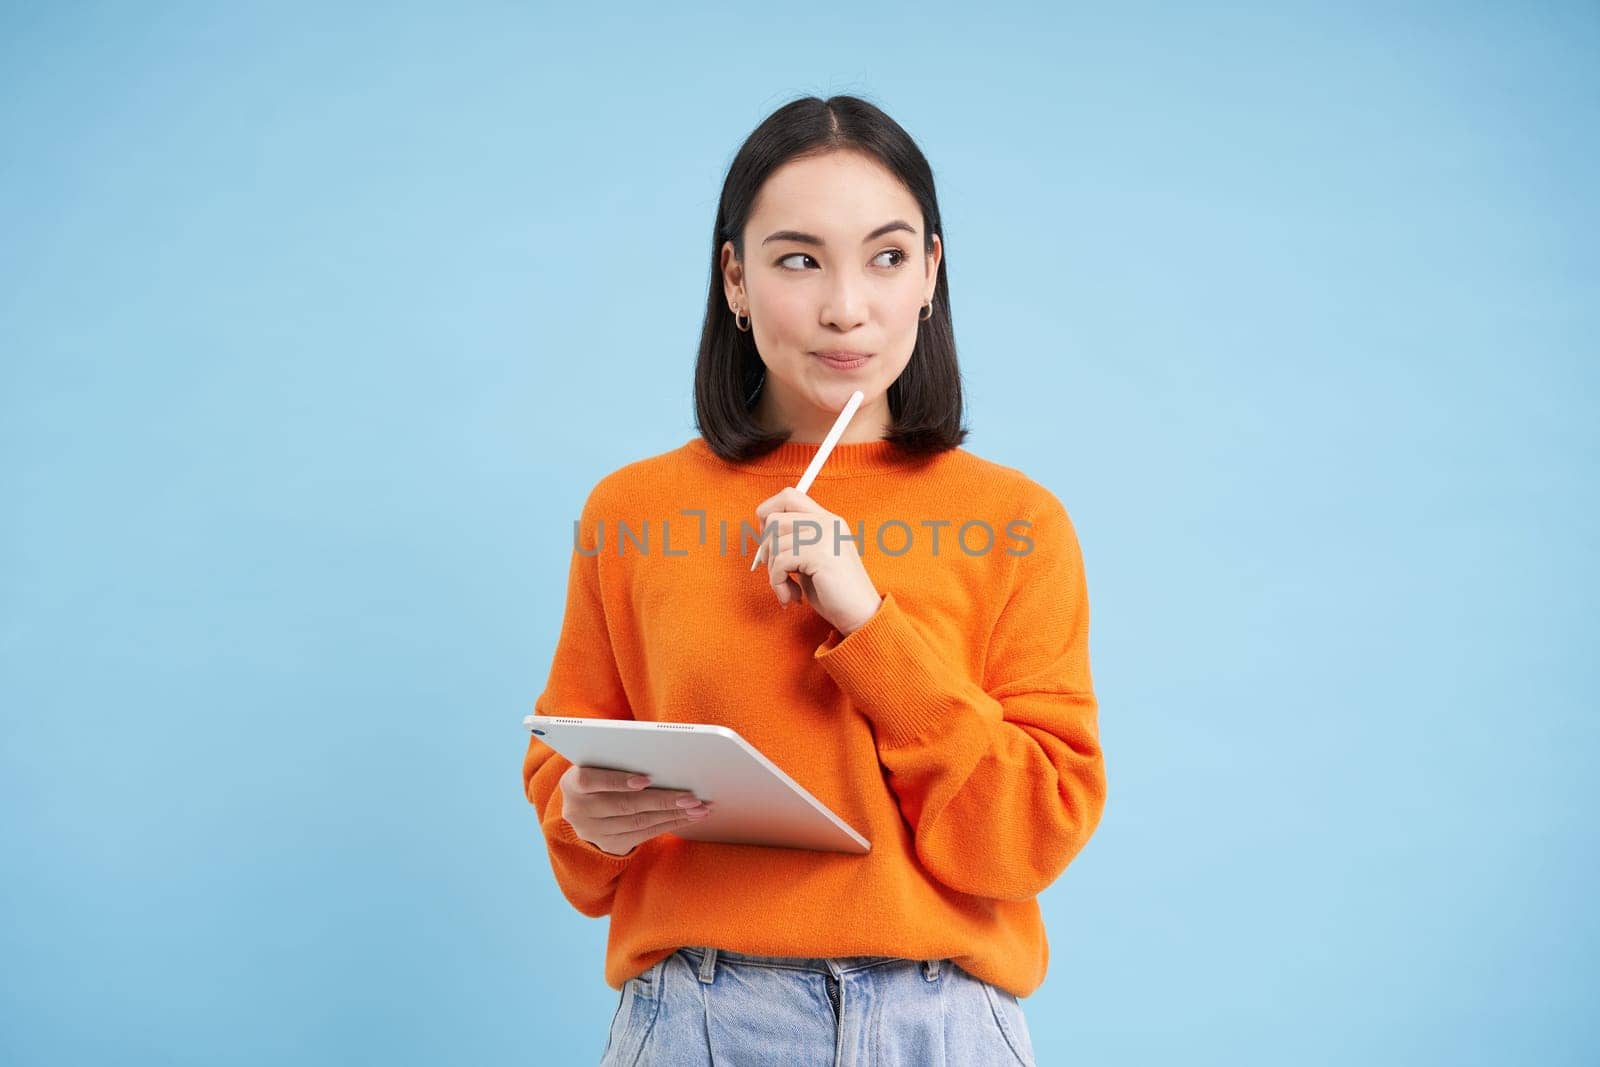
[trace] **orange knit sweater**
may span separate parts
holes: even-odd
[[[538,714],[713,723],[732,727],[872,843],[868,855],[687,840],[666,832],[617,857],[583,841],[561,815],[558,780],[572,764],[532,735],[521,767],[525,794],[538,812],[556,883],[584,916],[611,916],[604,976],[615,990],[682,945],[703,945],[762,955],[951,958],[966,971],[1024,998],[1045,978],[1050,953],[1037,899],[1086,845],[1102,816],[1106,787],[1088,653],[1089,607],[1080,547],[1069,516],[1055,495],[1019,472],[958,448],[930,458],[907,457],[887,440],[837,445],[807,494],[845,522],[881,599],[870,621],[844,638],[805,601],[783,609],[769,586],[765,567],[748,568],[762,532],[754,507],[801,476],[819,445],[791,442],[751,462],[729,464],[697,436],[674,450],[625,465],[593,486],[577,519],[564,618]]]

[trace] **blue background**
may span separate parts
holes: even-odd
[[[1053,966],[1025,1007],[1042,1064],[1578,1064],[1600,1059],[1596,834],[1597,226],[1600,13],[1593,4],[1010,8],[851,5],[539,10],[530,5],[28,5],[0,13],[0,847],[0,1058],[10,1064],[594,1063],[617,999],[601,975],[606,929],[560,897],[519,774],[531,704],[545,680],[562,612],[572,519],[601,475],[693,436],[690,390],[717,190],[737,145],[766,114],[798,94],[859,93],[917,137],[939,180],[952,299],[977,454],[1021,468],[1064,500],[1085,550],[1110,801],[1095,840],[1043,897]]]

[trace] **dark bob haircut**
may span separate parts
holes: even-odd
[[[841,150],[855,150],[875,158],[901,181],[918,203],[923,214],[925,255],[932,253],[932,235],[943,233],[933,174],[922,152],[903,128],[875,105],[853,96],[836,95],[824,100],[814,96],[794,100],[775,111],[750,134],[731,163],[722,190],[713,232],[710,285],[694,380],[696,427],[715,453],[731,461],[750,460],[785,444],[789,433],[764,431],[754,417],[755,398],[765,372],[752,332],[740,331],[726,302],[720,263],[722,243],[731,241],[737,261],[744,262],[744,231],[759,191],[770,174],[785,163]],[[969,431],[963,425],[963,396],[948,295],[947,250],[939,265],[930,318],[921,322],[910,362],[886,393],[892,425],[884,437],[909,454],[933,454],[961,445]]]

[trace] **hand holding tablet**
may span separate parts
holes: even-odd
[[[711,724],[537,715],[525,716],[523,725],[581,770],[607,775],[579,806],[584,832],[595,832],[599,820],[632,818],[627,814],[602,815],[617,808],[617,799],[594,801],[594,796],[626,789],[629,776],[648,776],[658,797],[672,796],[672,801],[654,809],[663,820],[655,830],[649,825],[607,834],[610,851],[633,834],[631,845],[666,832],[687,840],[761,845],[866,854],[871,843],[731,728]],[[712,813],[700,819],[678,819],[670,812],[679,795],[692,794],[710,803]]]
[[[691,791],[648,788],[649,778],[624,771],[573,764],[560,779],[564,817],[578,837],[613,855],[627,855],[637,844],[682,825],[692,825],[710,814],[715,802],[701,802]]]

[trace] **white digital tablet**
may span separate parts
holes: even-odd
[[[531,715],[522,720],[532,733],[575,765],[624,770],[650,776],[650,787],[691,791],[700,799],[717,801],[717,809],[697,823],[678,826],[669,832],[683,839],[866,854],[871,844],[730,727],[706,724]]]

